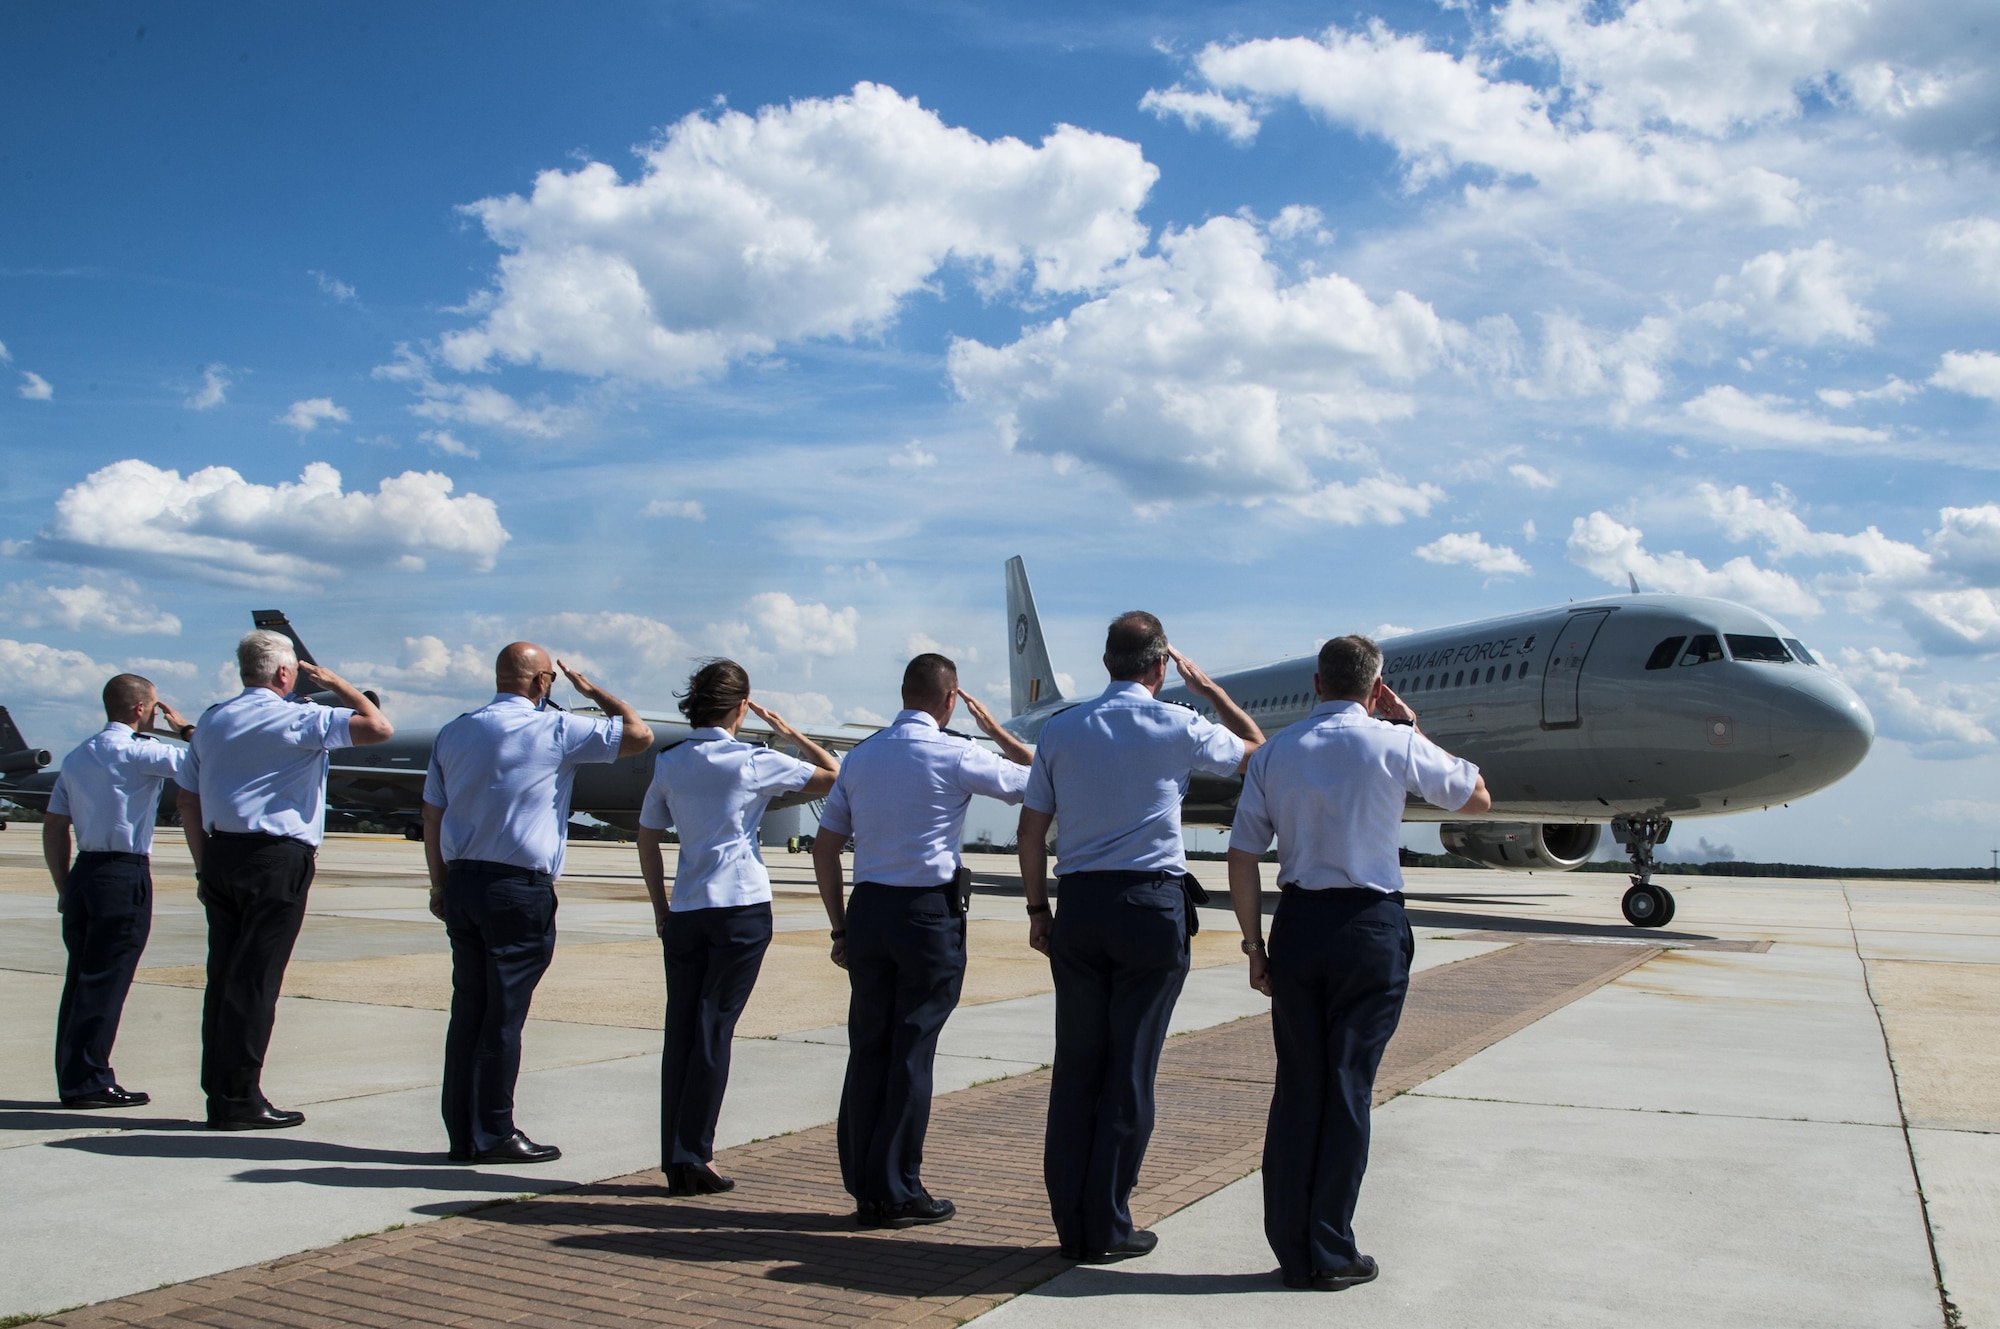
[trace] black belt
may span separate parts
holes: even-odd
[[[968,909],[971,882],[970,875],[962,869],[951,879],[935,885],[916,887],[899,886],[887,883],[860,881],[856,882],[856,887],[869,886],[883,890],[903,892],[913,895],[929,893],[941,893],[945,898],[948,909],[954,916],[963,917]]]
[[[1335,887],[1309,890],[1295,882],[1279,884],[1282,895],[1295,899],[1323,898],[1328,899],[1351,899],[1363,895],[1391,901],[1401,904],[1406,901],[1402,892],[1384,892],[1366,887]]]
[[[1169,870],[1140,871],[1120,870],[1091,870],[1059,875],[1056,879],[1059,887],[1073,881],[1080,885],[1096,885],[1123,886],[1152,883],[1168,883],[1179,885],[1186,873]]]
[[[235,832],[224,832],[210,828],[205,830],[205,834],[210,838],[226,841],[259,844],[292,844],[310,850],[316,847],[308,842],[294,837],[262,832],[239,833]]]
[[[79,850],[78,861],[88,858],[147,866],[151,865],[149,855],[117,851],[101,851]]]
[[[552,887],[556,878],[550,873],[496,861],[464,859],[448,860],[447,869],[456,872],[466,872],[491,877],[508,877],[525,879],[537,886]]]

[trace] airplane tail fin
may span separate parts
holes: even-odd
[[[299,660],[309,664],[318,665],[317,661],[302,641],[283,610],[253,610],[253,624],[255,628],[279,633],[289,639]]]
[[[31,748],[5,706],[0,706],[0,774],[28,774],[39,770],[52,762],[52,754],[47,750]]]
[[[1008,560],[1005,570],[1010,643],[1010,673],[1012,714],[1017,716],[1035,707],[1062,698],[1049,658],[1023,559],[1017,556]]]

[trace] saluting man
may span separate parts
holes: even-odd
[[[1033,754],[972,697],[959,690],[956,665],[942,654],[926,653],[909,661],[902,683],[902,708],[890,725],[855,747],[845,760],[822,812],[812,851],[819,889],[832,927],[832,960],[848,971],[851,993],[847,1030],[850,1053],[838,1118],[837,1142],[844,1185],[857,1201],[856,1222],[863,1228],[899,1228],[946,1221],[956,1213],[951,1200],[931,1197],[920,1180],[938,1038],[960,996],[966,965],[966,922],[959,880],[963,824],[973,794],[1019,804]],[[1001,756],[945,728],[960,698]],[[843,903],[842,851],[851,835],[856,845],[852,899]]]
[[[152,738],[155,713],[163,714],[184,741],[194,728],[157,696],[152,682],[133,673],[110,678],[103,690],[106,726],[66,756],[50,795],[43,831],[44,857],[56,890],[68,960],[57,1019],[55,1067],[61,1103],[77,1110],[146,1105],[150,1095],[121,1088],[109,1060],[129,988],[150,933],[152,902],[150,855],[163,785],[179,770],[186,752]],[[70,861],[72,825],[79,853]]]
[[[538,1163],[561,1158],[559,1147],[535,1143],[515,1126],[513,1111],[523,1032],[534,989],[554,956],[556,901],[554,887],[564,861],[571,794],[577,767],[635,754],[652,744],[652,731],[633,709],[530,642],[514,642],[496,658],[496,695],[490,703],[443,726],[434,743],[422,806],[431,912],[446,924],[453,960],[453,997],[446,1039],[441,1106],[452,1162]],[[559,668],[579,693],[610,713],[605,719],[574,715],[546,703]]]
[[[391,738],[394,727],[365,695],[330,670],[299,661],[289,638],[260,628],[245,635],[236,649],[243,692],[208,709],[177,774],[179,814],[195,866],[209,933],[201,1077],[211,1130],[280,1129],[302,1124],[304,1113],[273,1108],[259,1084],[286,966],[302,925],[318,847],[323,841],[329,751],[376,744]],[[336,695],[341,707],[287,700],[299,684]]]
[[[1319,702],[1307,719],[1284,730],[1250,759],[1230,838],[1227,868],[1253,987],[1272,997],[1276,1076],[1263,1163],[1266,1232],[1287,1287],[1333,1291],[1372,1281],[1379,1269],[1356,1245],[1351,1224],[1367,1159],[1373,1080],[1406,996],[1413,942],[1401,895],[1400,830],[1407,793],[1468,817],[1487,812],[1492,802],[1477,767],[1440,749],[1416,729],[1413,712],[1380,679],[1382,653],[1366,636],[1328,640],[1320,651],[1314,685]],[[1262,936],[1260,858],[1276,837],[1281,891],[1267,952]]]
[[[1192,771],[1234,774],[1263,740],[1258,725],[1195,665],[1171,647],[1157,617],[1132,611],[1110,624],[1103,661],[1112,680],[1101,696],[1055,715],[1041,731],[1020,818],[1018,850],[1031,920],[1029,944],[1049,955],[1056,989],[1056,1049],[1045,1146],[1045,1180],[1062,1253],[1068,1258],[1101,1263],[1147,1254],[1158,1244],[1153,1232],[1133,1229],[1128,1204],[1154,1124],[1154,1079],[1172,1010],[1189,968],[1188,898],[1180,810]],[[1220,726],[1186,708],[1157,701],[1170,657],[1190,689],[1214,707]],[[1055,823],[1060,912],[1049,917],[1045,837]]]

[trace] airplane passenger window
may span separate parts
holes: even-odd
[[[1800,640],[1793,638],[1788,638],[1783,640],[1796,660],[1809,665],[1817,665],[1817,661],[1811,652],[1804,646]]]
[[[1502,681],[1508,681],[1511,677],[1514,667],[1510,664],[1502,667],[1501,678]]]
[[[1465,678],[1464,670],[1459,670],[1455,676],[1456,680],[1454,686],[1463,685]]]
[[[1489,666],[1486,671],[1485,682],[1491,684],[1495,678],[1496,670],[1494,666]]]
[[[1695,665],[1724,660],[1721,643],[1714,634],[1699,634],[1690,638],[1680,661],[1681,666]]]
[[[1738,661],[1774,663],[1790,663],[1792,658],[1779,638],[1769,636],[1734,634],[1726,634],[1726,641],[1732,658]]]
[[[1528,661],[1523,661],[1519,667],[1518,675],[1524,678],[1528,676],[1532,662]]]
[[[1658,670],[1670,667],[1673,663],[1686,639],[1684,636],[1675,636],[1663,640],[1654,648],[1645,665],[1646,670]]]
[[[1424,690],[1430,690],[1435,687],[1435,675],[1427,677],[1424,686]]]

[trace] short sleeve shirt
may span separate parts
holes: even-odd
[[[813,776],[815,767],[774,750],[736,740],[720,727],[695,728],[687,740],[661,752],[640,813],[640,826],[657,831],[676,829],[679,836],[679,857],[670,906],[672,912],[769,902],[771,895],[769,877],[755,838],[765,809],[776,798],[803,788]]]
[[[1288,727],[1260,749],[1249,762],[1230,837],[1230,848],[1260,855],[1277,839],[1280,882],[1311,890],[1359,887],[1388,893],[1401,890],[1400,831],[1407,794],[1414,794],[1443,809],[1456,810],[1471,799],[1480,775],[1478,766],[1444,751],[1414,728],[1371,718],[1357,702],[1321,702],[1304,721]]]
[[[136,732],[126,724],[111,722],[65,757],[49,799],[48,813],[71,818],[78,848],[81,852],[150,854],[162,788],[177,773],[186,759],[186,750]]]
[[[964,820],[973,795],[985,795],[1009,804],[1019,804],[1027,784],[1029,768],[1005,759],[965,737],[942,730],[930,713],[905,709],[890,724],[855,747],[845,759],[819,820],[821,831],[855,839],[854,880],[900,887],[933,887],[948,881],[958,868]]]
[[[1102,695],[1056,715],[1042,728],[1023,805],[1056,818],[1058,875],[1090,871],[1184,872],[1186,866],[1179,811],[1192,773],[1231,774],[1244,759],[1244,740],[1188,708],[1160,701],[1137,682],[1113,682]]]
[[[538,705],[515,693],[498,693],[488,705],[451,721],[440,730],[434,743],[423,795],[424,803],[443,809],[439,843],[445,860],[475,860],[500,863],[559,877],[564,861],[571,796],[577,766],[615,761],[623,734],[623,719],[584,716]]]
[[[328,752],[350,746],[349,725],[352,709],[288,701],[266,687],[246,687],[239,695],[210,707],[197,727],[176,778],[181,787],[199,795],[207,830],[238,834],[259,833],[292,838],[317,847],[323,840]]]

